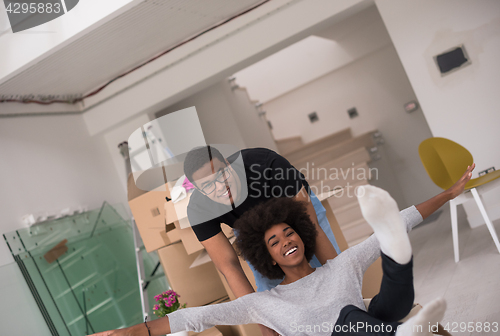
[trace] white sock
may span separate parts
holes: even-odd
[[[400,264],[406,264],[411,260],[412,252],[411,246],[404,223],[399,213],[398,207],[394,199],[385,190],[369,185],[358,187],[357,194],[358,200],[360,204],[363,216],[373,229],[375,235],[379,241],[382,252]]]
[[[433,335],[432,331],[437,331],[435,329],[437,325],[443,318],[446,308],[446,301],[442,298],[438,298],[426,305],[413,317],[398,327],[396,334],[396,336],[429,336]]]

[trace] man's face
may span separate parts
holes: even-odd
[[[230,205],[238,199],[241,188],[240,179],[236,173],[227,162],[221,162],[219,159],[215,158],[204,165],[192,175],[195,185],[201,192],[212,200],[221,204]]]

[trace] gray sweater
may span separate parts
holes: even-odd
[[[307,276],[287,285],[279,285],[271,290],[249,294],[227,303],[178,310],[168,315],[172,333],[183,330],[187,330],[199,332],[217,325],[235,325],[255,323],[264,325],[283,335],[330,335],[341,310],[345,305],[353,305],[366,311],[361,292],[363,275],[367,268],[381,255],[378,241],[373,234],[363,242],[346,250]],[[408,231],[422,221],[422,217],[416,208],[413,206],[400,212]]]

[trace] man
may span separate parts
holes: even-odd
[[[184,173],[196,188],[191,197],[188,209],[188,218],[200,242],[204,245],[218,269],[223,273],[235,295],[240,296],[253,291],[242,272],[238,259],[233,249],[221,231],[220,224],[224,223],[232,227],[235,221],[246,211],[265,200],[276,197],[292,197],[307,204],[308,212],[319,233],[315,254],[316,258],[311,262],[313,267],[319,267],[329,259],[333,259],[340,251],[325,215],[325,210],[313,192],[309,198],[309,186],[303,175],[284,158],[273,151],[263,148],[245,149],[232,155],[226,159],[216,148],[208,146],[195,149],[189,152],[184,162]],[[253,269],[259,291],[267,290],[276,286],[280,281],[273,281],[263,277]],[[233,275],[238,279],[242,277],[241,281],[233,281]]]
[[[220,224],[224,223],[232,227],[235,221],[246,211],[265,200],[276,197],[290,197],[306,203],[308,213],[318,232],[315,253],[315,257],[311,262],[311,267],[318,267],[336,256],[340,251],[325,214],[325,209],[311,190],[303,175],[284,158],[273,151],[262,148],[244,149],[226,158],[213,146],[194,148],[188,153],[184,162],[184,173],[196,188],[191,197],[187,211],[189,220],[197,237],[207,251],[218,270],[224,275],[233,293],[238,297],[248,294],[254,291],[244,273],[234,250],[220,228]],[[453,187],[423,203],[415,206],[424,219],[448,201],[462,193],[465,183],[470,179],[474,164]],[[261,275],[251,267],[255,277],[258,291],[267,290],[277,285],[281,280],[269,280]],[[272,331],[261,325],[263,335],[269,335]]]

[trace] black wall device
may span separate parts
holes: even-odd
[[[313,112],[309,114],[308,113],[308,117],[311,123],[313,123],[319,121],[319,116],[318,118],[317,112]]]
[[[439,69],[441,74],[444,75],[449,73],[459,68],[467,65],[471,63],[468,57],[463,45],[461,45],[441,54],[437,55],[434,57]]]
[[[352,119],[359,116],[359,114],[356,108],[354,107],[349,109],[347,110],[349,111],[347,111],[350,118]]]

